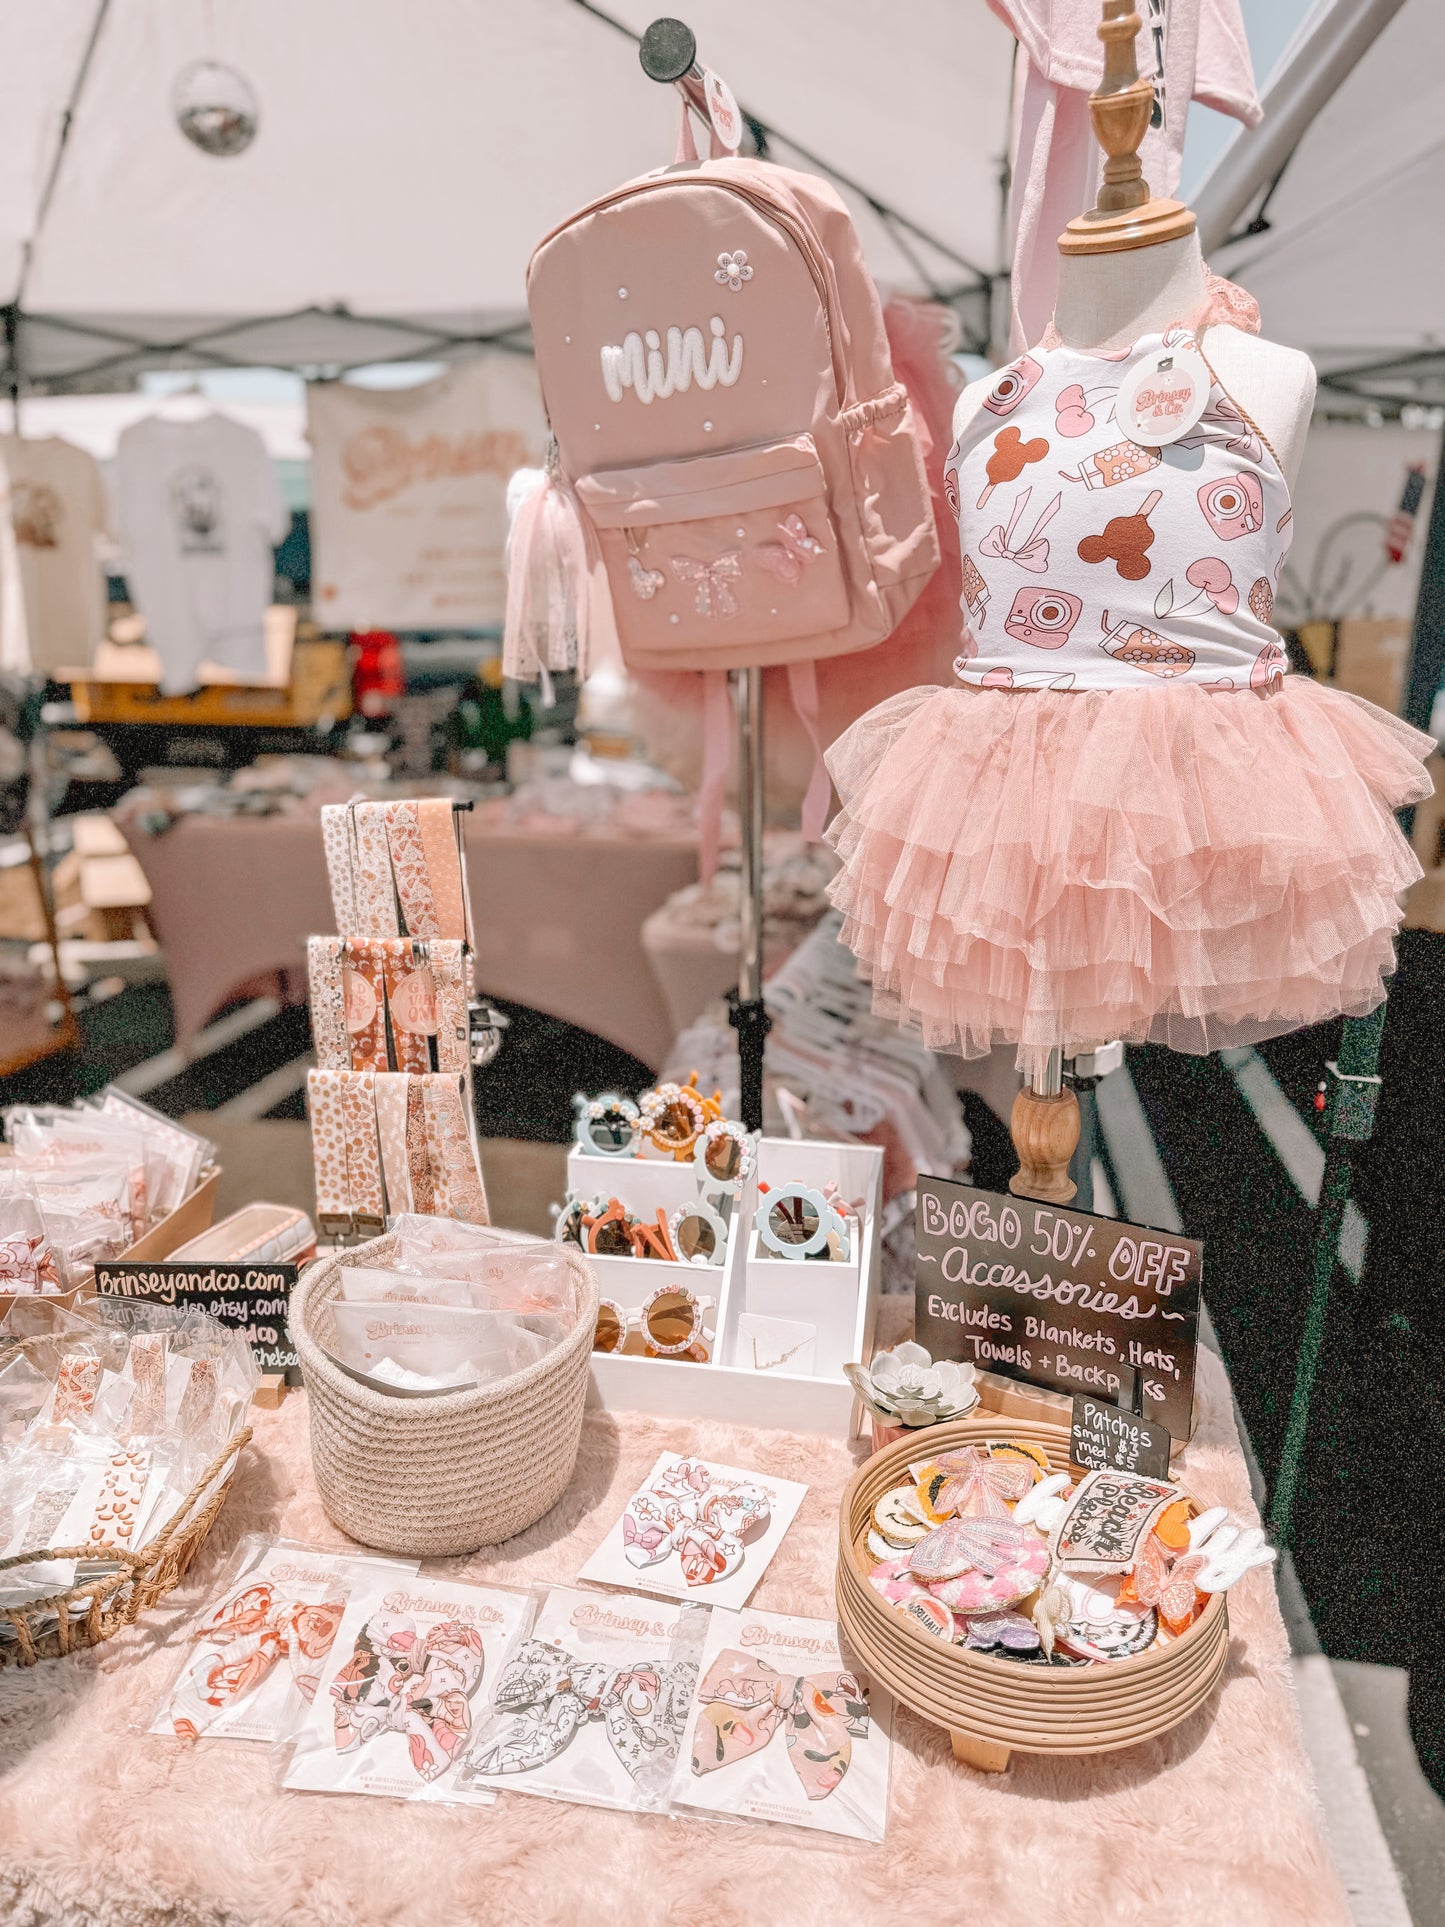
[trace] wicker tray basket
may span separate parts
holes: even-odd
[[[342,1265],[387,1266],[399,1242],[390,1234],[323,1259],[304,1276],[293,1295],[290,1328],[307,1389],[313,1470],[327,1517],[351,1538],[380,1550],[412,1556],[455,1556],[507,1539],[531,1526],[555,1504],[572,1478],[578,1453],[598,1304],[597,1274],[581,1253],[559,1244],[554,1249],[573,1269],[579,1310],[576,1326],[548,1356],[528,1368],[483,1387],[429,1398],[401,1399],[368,1388],[338,1368],[321,1348],[331,1342],[330,1304],[339,1296]]]
[[[922,1717],[949,1730],[956,1759],[984,1770],[1003,1771],[1012,1752],[1079,1755],[1122,1749],[1157,1736],[1189,1716],[1212,1692],[1228,1657],[1228,1620],[1224,1594],[1215,1594],[1183,1635],[1133,1658],[1072,1670],[1028,1666],[944,1643],[889,1606],[867,1581],[875,1561],[865,1545],[873,1508],[885,1489],[904,1480],[909,1462],[1007,1436],[1043,1446],[1053,1469],[1068,1469],[1068,1429],[1048,1422],[990,1415],[947,1423],[911,1436],[868,1459],[851,1481],[842,1500],[837,1588],[838,1621],[863,1664],[890,1692]]]
[[[138,1552],[95,1546],[29,1550],[0,1561],[0,1571],[41,1558],[113,1559],[121,1569],[74,1586],[59,1594],[0,1611],[0,1616],[14,1629],[14,1638],[0,1641],[0,1666],[10,1663],[29,1665],[103,1642],[133,1623],[178,1584],[222,1508],[238,1456],[253,1434],[244,1426],[213,1460],[158,1538]],[[58,1622],[47,1629],[43,1624],[52,1613]]]

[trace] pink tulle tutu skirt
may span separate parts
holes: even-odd
[[[929,1047],[971,1056],[1013,1042],[1027,1072],[1060,1045],[1067,1055],[1110,1039],[1152,1040],[1195,1053],[1255,1041],[1343,1013],[1359,1015],[1379,1004],[1393,961],[1401,893],[1422,873],[1391,812],[1432,792],[1421,758],[1435,748],[1429,737],[1361,699],[1291,676],[1271,698],[1182,684],[1142,690],[1062,692],[923,687],[898,694],[859,719],[835,742],[826,759],[843,805],[827,833],[843,864],[831,892],[845,919],[843,936],[874,983],[876,1006],[918,1030]]]

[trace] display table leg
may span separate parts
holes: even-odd
[[[1007,1771],[1011,1760],[1011,1750],[1002,1744],[973,1737],[951,1729],[950,1736],[954,1758],[958,1762],[980,1772],[1001,1773]]]

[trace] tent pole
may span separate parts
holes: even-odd
[[[1445,489],[1442,485],[1442,472],[1445,468],[1445,435],[1441,438],[1430,517],[1427,526],[1402,713],[1406,720],[1421,729],[1427,728],[1445,667]]]
[[[1269,1512],[1269,1525],[1282,1544],[1290,1544],[1294,1511],[1303,1467],[1311,1403],[1317,1378],[1345,1208],[1350,1196],[1354,1147],[1372,1137],[1381,1082],[1378,1065],[1387,1007],[1383,1001],[1372,1014],[1344,1020],[1339,1059],[1328,1064],[1327,1157],[1320,1189],[1313,1256],[1311,1295],[1307,1306],[1286,1433]]]

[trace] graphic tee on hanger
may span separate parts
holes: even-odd
[[[508,529],[506,486],[517,469],[542,463],[548,433],[534,366],[521,357],[498,354],[458,366],[435,380],[404,389],[375,389],[344,382],[315,384],[308,388],[308,430],[312,448],[313,601],[318,620],[330,630],[422,630],[498,625],[505,613],[506,587],[503,559]]]
[[[250,678],[265,676],[264,619],[274,588],[274,546],[286,535],[290,519],[273,463],[259,434],[242,424],[214,412],[191,422],[152,417],[125,430],[118,443],[114,477],[126,575],[133,599],[146,620],[147,640],[162,659],[162,690],[177,694],[196,688],[198,665],[205,659]]]
[[[114,543],[106,488],[99,466],[89,452],[56,436],[31,440],[11,435],[0,437],[0,453],[10,477],[10,513],[31,665],[39,671],[89,667],[105,629],[106,599],[101,557]]]

